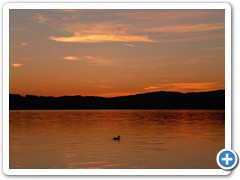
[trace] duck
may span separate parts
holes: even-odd
[[[120,134],[118,137],[113,137],[113,140],[118,140],[119,142],[120,138]]]

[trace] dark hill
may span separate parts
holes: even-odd
[[[10,110],[19,109],[225,109],[225,90],[215,90],[217,91],[203,92],[180,93],[178,92],[165,92],[165,91],[140,94],[125,96],[118,97],[108,98],[89,96],[69,96],[53,97],[37,96],[29,95],[23,96],[15,94],[10,94]]]

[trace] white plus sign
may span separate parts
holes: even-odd
[[[221,160],[226,162],[226,165],[228,165],[230,160],[231,162],[233,159],[234,158],[229,158],[229,154],[226,154],[225,158],[221,158],[223,159]]]

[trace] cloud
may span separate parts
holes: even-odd
[[[51,20],[50,18],[47,18],[40,14],[36,14],[35,17],[36,20],[37,18],[38,23],[43,24],[45,24]]]
[[[67,56],[63,57],[64,60],[73,61],[81,60],[80,59],[80,58],[76,56]]]
[[[147,28],[145,27],[138,27],[138,25],[134,26],[127,24],[103,23],[98,23],[94,24],[69,24],[64,26],[63,29],[67,32],[74,34],[71,36],[49,36],[49,39],[58,42],[90,43],[113,42],[178,42],[198,41],[207,40],[215,38],[222,38],[222,36],[218,34],[215,35],[211,34],[204,34],[196,36],[197,35],[186,36],[186,33],[204,32],[217,30],[224,29],[224,23],[215,23],[189,24],[167,25],[159,27],[160,26],[153,25]],[[152,39],[149,35],[158,33],[160,35],[161,33],[172,34],[179,34],[179,36],[169,37],[162,36],[158,39]],[[126,43],[125,46],[131,47],[135,47],[135,45],[128,43]]]
[[[142,35],[133,33],[132,30],[134,29],[131,25],[127,24],[105,23],[96,23],[88,24],[80,23],[82,24],[77,23],[71,24],[72,23],[63,25],[62,29],[65,31],[74,34],[71,36],[49,36],[49,39],[58,42],[65,42],[86,43],[91,43],[112,42],[153,42],[155,41],[151,39],[146,35]]]
[[[84,56],[83,58],[87,60],[93,60],[95,58],[92,56]]]
[[[75,36],[65,37],[58,37],[50,36],[49,39],[54,41],[61,42],[69,42],[88,43],[92,43],[109,42],[155,42],[148,37],[146,36],[122,35],[106,34],[98,34],[84,35],[80,35],[76,34]]]
[[[224,10],[209,10],[205,9],[201,10],[189,10],[191,9],[183,10],[184,9],[176,10],[154,10],[150,9],[152,10],[144,10],[138,11],[140,10],[131,11],[125,10],[124,13],[120,12],[115,14],[119,17],[121,17],[134,20],[143,20],[153,22],[166,22],[173,21],[186,20],[190,21],[193,19],[201,20],[204,19],[209,19],[209,17],[215,17],[220,15],[224,13]]]
[[[120,67],[124,66],[118,63],[119,62],[114,61],[111,59],[106,58],[102,57],[95,57],[88,55],[84,55],[86,56],[66,56],[59,59],[63,59],[67,61],[76,61],[76,62],[78,61],[83,63],[87,65],[102,66]]]
[[[172,86],[173,88],[180,89],[180,91],[184,92],[189,91],[205,91],[219,89],[225,88],[223,87],[225,86],[217,82],[201,82],[199,83],[173,83]]]
[[[151,91],[169,91],[186,92],[196,92],[207,91],[219,89],[224,89],[224,84],[222,84],[218,82],[205,82],[187,83],[189,82],[184,83],[180,82],[181,83],[166,83],[154,85],[149,86],[145,87],[144,86],[144,90]]]
[[[86,55],[88,56],[81,56],[83,57],[77,56],[67,56],[63,57],[64,60],[73,61],[87,61],[96,59],[92,56]]]
[[[153,32],[170,33],[190,33],[195,32],[212,31],[222,29],[224,29],[224,23],[214,23],[210,24],[183,24],[166,26],[162,27],[158,27],[148,28],[144,29],[144,31]]]
[[[22,47],[24,47],[28,45],[28,42],[21,42],[20,45]]]
[[[17,63],[13,63],[11,64],[14,68],[18,68],[23,66],[23,64]]]
[[[149,86],[144,88],[146,90],[153,90],[161,88],[158,86]]]
[[[50,19],[40,14],[35,15],[39,23],[45,24],[54,30],[58,31],[58,35],[54,34],[48,37],[48,39],[56,42],[81,43],[93,43],[116,42],[126,42],[125,46],[134,47],[134,45],[130,42],[173,42],[198,41],[207,40],[212,37],[205,37],[206,35],[218,35],[222,33],[222,31],[218,32],[215,34],[207,34],[206,32],[221,30],[225,27],[224,23],[220,23],[207,18],[211,15],[212,19],[216,17],[221,17],[223,13],[219,11],[207,10],[202,10],[198,11],[194,10],[174,10],[158,11],[153,10],[145,11],[147,10],[137,11],[130,10],[122,11],[108,11],[106,14],[106,10],[99,11],[89,10],[67,10],[50,10],[58,14],[57,18],[53,16]],[[132,21],[139,16],[144,18],[148,16],[147,20],[139,21]],[[114,17],[115,21],[104,18]],[[195,33],[196,32],[200,33],[198,35],[189,33]],[[190,36],[183,37],[183,35],[190,35]],[[59,16],[63,14],[65,16]],[[217,38],[223,38],[218,36]]]
[[[217,39],[224,39],[224,35],[201,35],[195,36],[197,35],[192,35],[187,37],[185,33],[184,36],[174,36],[171,37],[169,36],[165,38],[161,38],[155,41],[163,43],[168,42],[190,42],[203,41],[207,41]],[[178,34],[180,35],[180,33]]]
[[[123,44],[126,46],[131,47],[135,47],[135,45],[131,44]]]

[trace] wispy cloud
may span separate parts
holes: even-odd
[[[149,86],[144,88],[146,90],[154,90],[162,88],[159,86]]]
[[[167,43],[182,42],[196,42],[213,40],[218,39],[223,39],[224,37],[224,35],[220,35],[218,34],[216,35],[203,35],[195,36],[197,35],[193,36],[195,35],[190,36],[186,37],[188,36],[177,36],[173,37],[175,36],[169,37],[169,36],[165,38],[160,38],[155,41],[163,43],[169,42]]]
[[[63,57],[64,60],[73,61],[74,61],[80,60],[80,57],[74,56],[67,56]]]
[[[54,41],[61,42],[65,42],[86,43],[91,43],[110,42],[154,42],[154,40],[150,38],[150,37],[146,35],[136,34],[132,32],[131,33],[132,27],[133,26],[126,24],[106,23],[84,24],[79,24],[75,23],[77,24],[67,24],[62,26],[65,31],[74,34],[71,36],[50,36],[49,39]]]
[[[223,38],[219,34],[215,35],[203,35],[195,36],[197,35],[185,36],[163,37],[156,39],[151,38],[150,35],[153,33],[178,34],[182,34],[200,32],[213,31],[217,30],[224,29],[224,23],[199,24],[182,24],[176,25],[154,26],[154,25],[150,28],[139,28],[124,24],[117,25],[113,23],[103,23],[101,24],[88,24],[90,25],[85,24],[79,25],[80,24],[72,25],[67,25],[64,27],[65,31],[69,32],[73,34],[72,36],[49,36],[49,39],[58,42],[64,42],[87,43],[91,43],[112,42],[179,42],[196,41],[200,41],[207,40],[215,38]],[[125,46],[131,47],[135,47],[135,45],[128,43],[126,43]]]
[[[60,59],[63,59],[67,61],[76,61],[85,62],[86,64],[93,65],[105,65],[118,66],[120,65],[118,65],[109,59],[98,57],[98,58],[88,55],[84,56],[66,56]]]
[[[41,14],[37,14],[33,17],[39,22],[37,23],[44,24],[45,24],[51,20],[51,19],[46,17]]]
[[[191,21],[193,19],[195,19],[200,20],[204,18],[206,19],[210,17],[215,17],[221,15],[221,11],[225,11],[223,10],[214,10],[216,11],[210,10],[159,10],[155,10],[129,11],[126,10],[124,13],[119,12],[119,13],[115,14],[119,17],[135,20],[143,20],[153,22],[161,22],[161,23],[165,22],[183,20]]]
[[[84,35],[80,35],[76,34],[74,36],[66,37],[58,37],[50,36],[49,39],[54,41],[61,42],[66,42],[91,43],[110,42],[153,42],[155,41],[146,36],[142,36],[126,35],[102,34]]]
[[[218,82],[198,82],[194,83],[188,82],[184,83],[180,82],[181,83],[166,83],[154,85],[148,86],[144,88],[144,90],[149,91],[171,91],[188,92],[196,92],[207,91],[219,89],[224,89],[224,84],[222,84]]]
[[[144,29],[144,31],[153,32],[170,33],[190,33],[195,32],[212,31],[222,29],[224,29],[224,24],[222,23],[213,23],[211,24],[185,24],[173,25],[160,27],[156,27],[148,28]]]
[[[17,63],[13,63],[11,64],[14,68],[18,68],[23,66],[23,64]]]
[[[24,47],[28,45],[30,43],[26,42],[21,42],[20,45],[22,47]]]
[[[91,60],[96,59],[92,56],[87,55],[83,57],[83,58],[87,60]]]
[[[216,18],[224,18],[222,10],[86,10],[64,9],[59,10],[46,10],[52,12],[47,14],[39,13],[35,14],[35,18],[39,23],[44,24],[53,30],[58,31],[57,35],[53,33],[48,39],[57,42],[80,43],[94,43],[117,42],[126,42],[126,46],[133,47],[131,42],[183,42],[208,40],[212,37],[205,37],[203,34],[207,32],[224,29],[224,23],[218,23],[221,21],[215,21]],[[196,32],[195,37],[180,37],[180,34],[190,34]],[[219,35],[223,31],[219,31],[214,35]],[[166,34],[172,37],[165,37]],[[223,38],[219,36],[214,38]]]
[[[135,47],[135,45],[131,44],[122,44],[125,46],[131,47]]]
[[[73,35],[55,35],[48,36],[49,40],[57,42],[80,43],[93,43],[116,42],[126,42],[125,46],[132,47],[136,47],[130,42],[157,42],[196,41],[209,40],[202,35],[207,32],[224,29],[224,23],[214,22],[205,22],[209,15],[215,16],[219,16],[220,12],[216,11],[192,11],[188,10],[156,11],[151,10],[151,11],[112,11],[100,10],[97,11],[91,10],[50,10],[56,13],[59,12],[59,15],[63,14],[64,16],[51,19],[40,14],[36,14],[36,18],[39,23],[48,25],[52,29]],[[182,37],[177,35],[194,33],[198,33],[202,32],[202,34],[192,37]],[[109,12],[117,21],[109,21],[104,19],[109,16]],[[94,21],[86,22],[82,15],[88,15],[88,17]],[[148,19],[142,21],[134,21],[132,21],[140,16]],[[163,34],[174,34],[174,36],[166,38]],[[193,22],[192,17],[199,20]],[[103,20],[99,20],[102,15]],[[159,19],[159,17],[165,17],[163,18]],[[222,32],[218,32],[217,35]]]
[[[88,61],[96,59],[92,56],[87,55],[85,56],[80,56],[82,57],[78,56],[67,56],[63,57],[64,60],[71,61]]]

